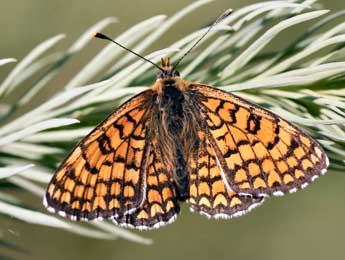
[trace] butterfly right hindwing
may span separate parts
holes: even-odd
[[[189,187],[189,197],[188,201],[192,211],[196,211],[208,217],[217,218],[229,218],[243,215],[263,203],[264,199],[263,197],[255,197],[248,195],[240,195],[230,189],[225,178],[224,173],[215,153],[214,149],[211,145],[204,131],[200,130],[198,132],[199,141],[194,155],[190,162]]]

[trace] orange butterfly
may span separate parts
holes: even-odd
[[[304,132],[278,116],[233,94],[208,86],[181,79],[177,70],[170,65],[169,59],[162,59],[160,67],[149,61],[159,68],[160,72],[155,83],[148,89],[132,98],[116,110],[79,143],[63,162],[50,182],[44,201],[45,206],[50,210],[75,220],[90,220],[100,218],[112,219],[117,224],[142,230],[156,228],[172,222],[180,211],[179,202],[187,201],[191,209],[212,218],[229,218],[242,215],[264,202],[265,197],[270,195],[279,196],[305,187],[326,171],[328,160],[320,145]],[[97,33],[96,37],[114,41],[104,35]],[[223,14],[216,22],[225,17]]]

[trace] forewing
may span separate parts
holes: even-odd
[[[145,230],[161,227],[174,221],[180,209],[176,196],[176,190],[175,181],[171,178],[172,174],[172,169],[169,169],[162,159],[162,155],[155,138],[150,143],[147,170],[147,177],[145,180],[145,184],[146,190],[144,203],[132,214],[124,215],[122,218],[114,219],[114,221],[122,226]]]
[[[232,191],[227,182],[224,170],[223,171],[214,149],[207,138],[207,133],[204,129],[198,130],[198,139],[199,139],[195,153],[190,163],[190,172],[189,197],[188,202],[192,211],[196,211],[208,217],[217,218],[229,218],[243,215],[257,206],[263,203],[264,198],[247,195],[240,195],[237,193]]]
[[[326,155],[319,144],[301,130],[280,117],[265,109],[250,103],[230,93],[202,85],[191,85],[190,90],[194,101],[199,110],[202,121],[209,134],[209,140],[214,149],[226,176],[226,180],[233,190],[239,193],[246,193],[258,196],[271,195],[282,195],[287,192],[293,192],[306,186],[320,175],[325,173],[328,166],[328,160]]]
[[[135,211],[145,198],[145,190],[146,160],[149,150],[147,145],[148,133],[148,112],[150,108],[151,90],[147,90],[129,100],[114,112],[77,145],[60,166],[49,184],[44,203],[50,210],[77,220],[82,219],[90,220],[97,218],[119,217]]]

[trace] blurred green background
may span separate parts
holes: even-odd
[[[345,173],[329,173],[307,189],[281,198],[269,198],[264,205],[243,217],[231,220],[210,220],[189,211],[186,205],[183,205],[182,212],[175,223],[159,230],[140,234],[154,239],[155,243],[151,246],[138,245],[123,240],[109,241],[89,239],[58,230],[37,226],[24,224],[16,220],[1,217],[0,231],[6,240],[11,241],[26,249],[26,253],[17,253],[12,256],[18,259],[82,259],[86,260],[91,259],[206,259],[268,259],[345,259],[345,202]],[[96,1],[85,0],[63,1],[29,0],[1,0],[2,13],[0,17],[1,30],[0,53],[2,58],[13,57],[19,60],[41,41],[60,33],[65,33],[67,37],[60,47],[67,47],[83,32],[91,25],[108,16],[116,16],[119,22],[107,28],[106,32],[112,36],[116,36],[138,22],[154,15],[163,14],[170,15],[194,1],[160,1],[156,0],[136,1],[121,0],[111,1],[102,0]],[[190,32],[212,21],[228,7],[237,8],[256,1],[218,0],[199,9],[168,31],[156,47],[164,47]],[[96,41],[87,48],[88,52],[82,51],[70,65],[66,77],[74,73],[74,66],[81,68],[105,43]],[[334,11],[345,9],[345,0],[320,0],[324,7]],[[11,67],[6,65],[0,74],[1,81]],[[40,202],[33,198],[37,207],[41,207]]]

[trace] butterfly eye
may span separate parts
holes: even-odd
[[[159,72],[156,77],[156,79],[159,79],[164,77],[164,73],[163,72]]]
[[[175,76],[180,76],[179,70],[178,72],[177,70],[174,72]]]

